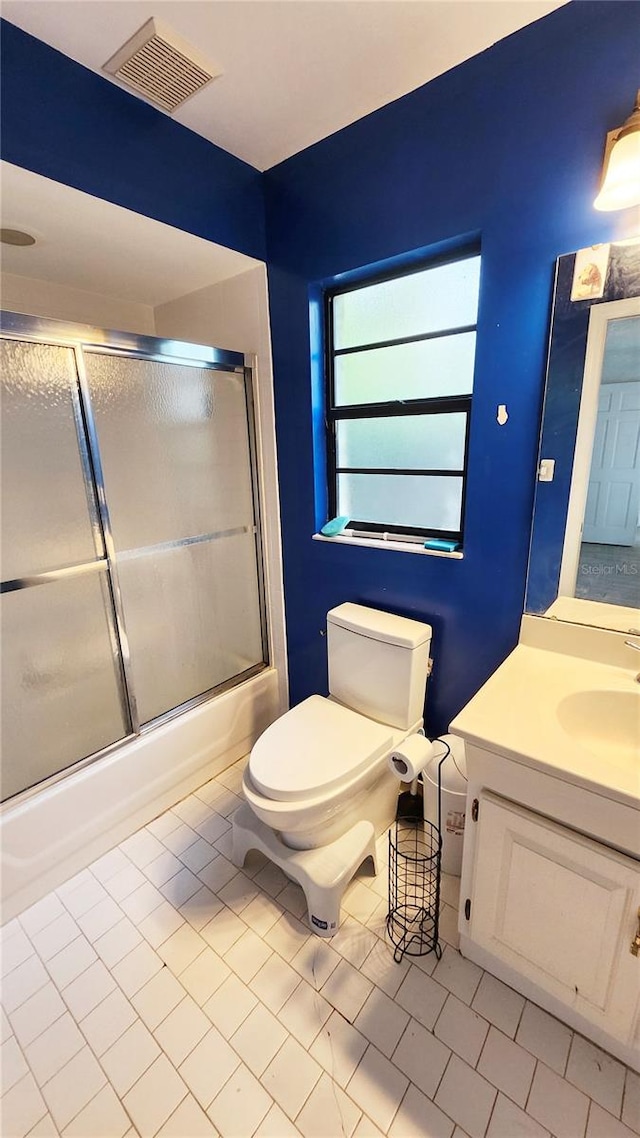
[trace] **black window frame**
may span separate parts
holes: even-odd
[[[401,270],[390,270],[325,290],[324,297],[325,359],[325,430],[326,436],[328,517],[337,516],[337,478],[340,473],[453,477],[462,479],[460,526],[457,530],[416,527],[350,519],[349,528],[365,536],[388,534],[409,541],[424,541],[430,538],[440,538],[457,542],[459,549],[463,543],[467,487],[471,413],[473,392],[466,394],[367,403],[336,405],[334,360],[338,357],[365,351],[442,338],[477,331],[478,323],[456,326],[442,330],[337,349],[334,345],[333,302],[336,297],[391,280],[399,279],[445,265],[481,257],[480,247],[475,247],[456,254],[430,259]],[[456,412],[466,414],[462,469],[337,467],[337,423],[347,419],[387,418],[392,416],[435,415]]]

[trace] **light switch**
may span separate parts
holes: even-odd
[[[538,472],[538,480],[541,482],[552,482],[554,477],[555,465],[555,459],[541,459]]]

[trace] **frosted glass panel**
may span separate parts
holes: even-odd
[[[334,357],[334,390],[336,406],[467,394],[472,393],[476,332],[471,332],[393,346]]]
[[[463,470],[466,416],[463,412],[431,415],[338,420],[337,424],[337,467],[409,469],[414,468]]]
[[[105,485],[116,549],[125,550],[253,524],[253,510],[244,376],[181,365],[87,353],[86,366],[103,465]]]
[[[480,266],[480,257],[476,256],[368,286],[335,296],[333,302],[334,346],[338,349],[429,333],[474,324],[477,320]]]
[[[350,474],[339,474],[337,478],[338,494],[337,513],[359,521],[424,529],[459,530],[461,516],[462,478],[430,476]]]
[[[96,572],[4,594],[1,598],[2,630],[2,794],[3,800],[123,737],[127,732],[118,692],[118,670],[114,661],[105,612],[108,597],[104,573]]]
[[[2,462],[1,544],[2,550],[1,578],[5,581],[72,564],[96,560],[96,553],[74,421],[72,392],[76,384],[75,357],[69,348],[0,339],[2,374],[2,424],[1,428]]]
[[[119,571],[140,718],[143,723],[225,681],[263,660],[255,540],[251,533],[146,554],[121,560]]]

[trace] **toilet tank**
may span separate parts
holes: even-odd
[[[375,720],[402,729],[407,729],[423,716],[429,654],[432,631],[428,624],[352,603],[343,603],[327,613],[327,642],[330,694],[342,704]]]

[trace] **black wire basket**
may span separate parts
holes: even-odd
[[[434,951],[439,960],[442,953],[438,938],[440,891],[441,836],[437,827],[428,821],[416,822],[415,817],[398,817],[389,832],[389,909],[387,919],[387,933],[395,947],[394,960],[399,963],[405,954],[411,956],[422,956]]]

